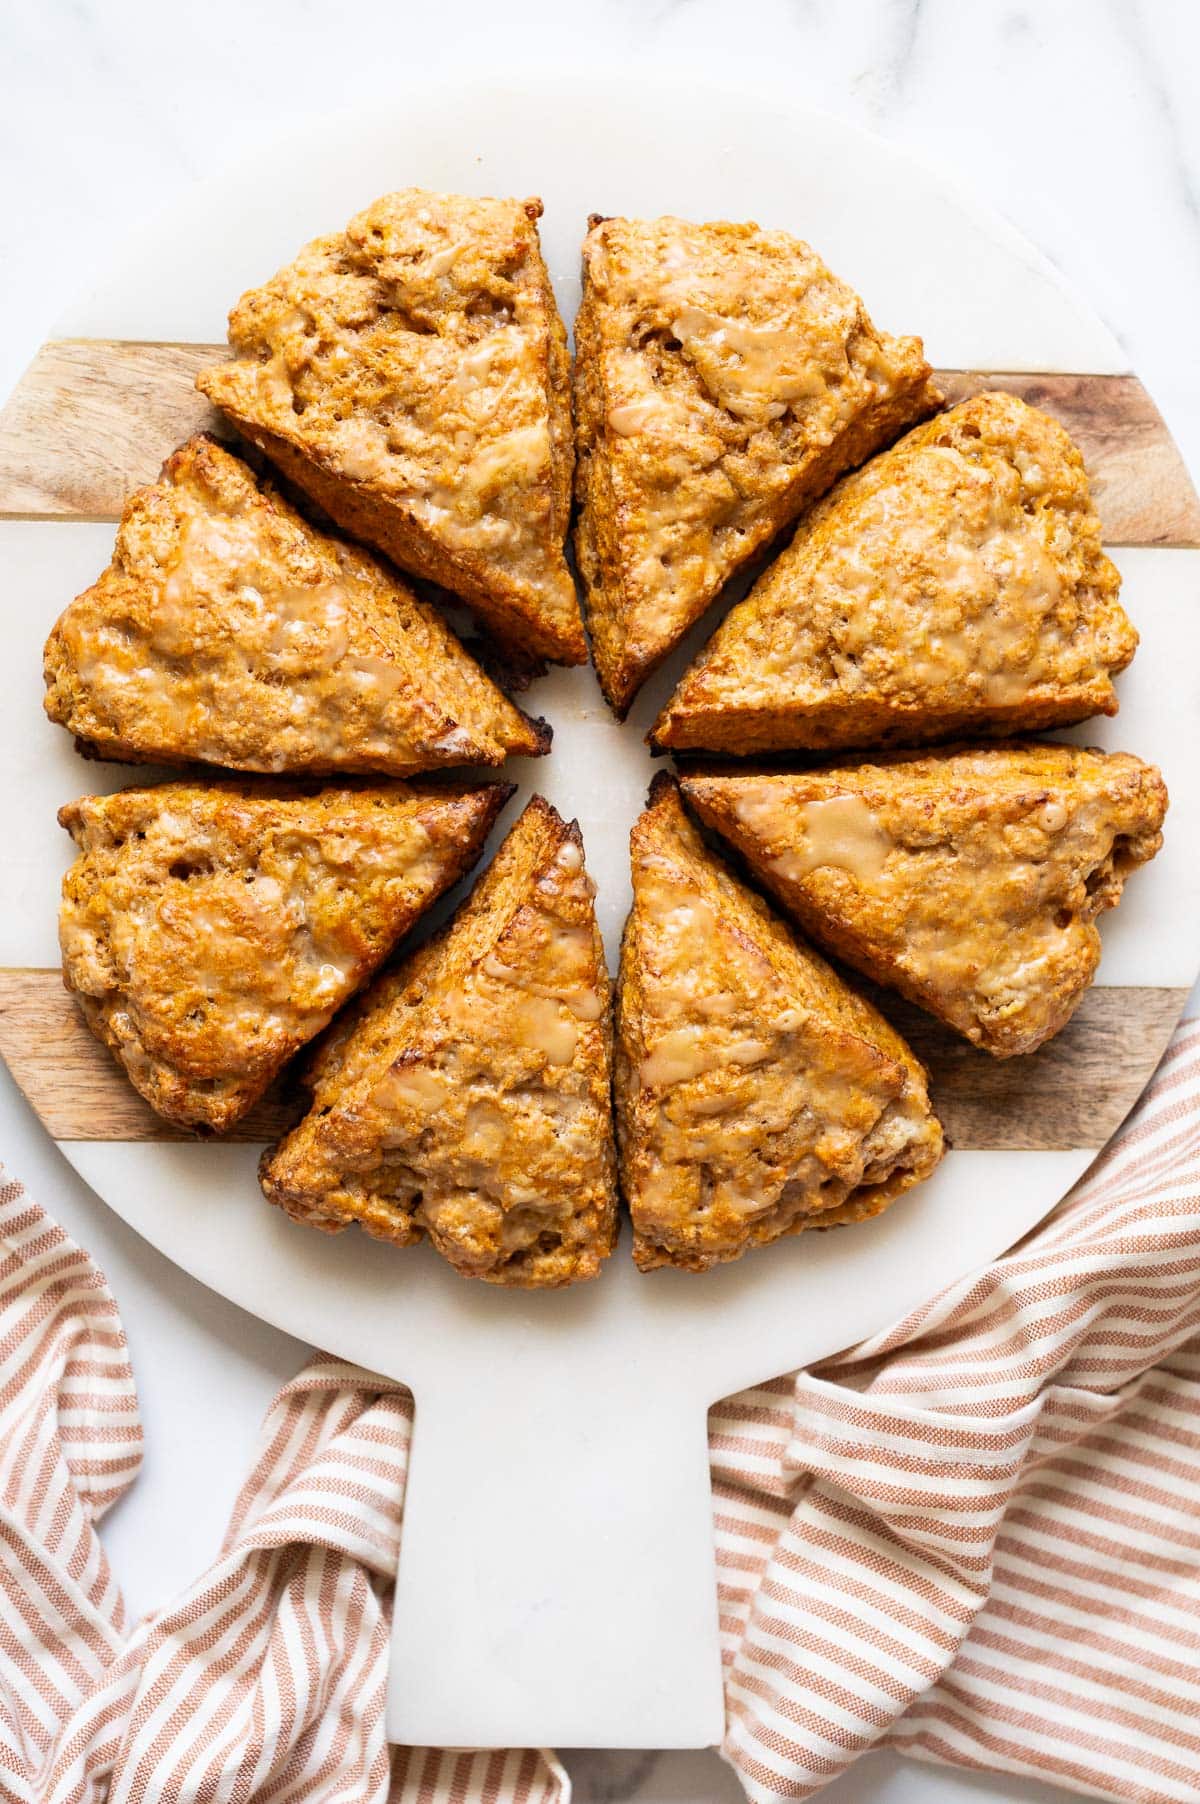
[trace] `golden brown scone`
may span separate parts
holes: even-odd
[[[874,1215],[932,1170],[943,1153],[942,1131],[929,1106],[924,1071],[902,1039],[708,850],[684,814],[674,782],[659,777],[632,835],[634,906],[625,930],[618,987],[615,1095],[622,1184],[634,1224],[634,1257],[644,1270],[666,1263],[697,1271],[785,1235]]]
[[[64,879],[60,926],[64,978],[95,1035],[110,1047],[141,1094],[169,1121],[221,1132],[248,1111],[295,1052],[324,1028],[342,1003],[369,977],[422,912],[473,865],[512,786],[422,788],[402,784],[302,793],[277,784],[180,782],[83,798],[59,811],[81,852]]]
[[[1000,1058],[1030,1052],[1065,1026],[1094,976],[1102,952],[1095,918],[1119,902],[1126,877],[1160,850],[1167,795],[1159,771],[1133,757],[1046,742],[927,755],[894,755],[797,774],[765,773],[688,776],[683,793],[705,822],[724,835],[806,931],[843,960],[903,994]]]
[[[875,331],[858,296],[834,276],[807,244],[787,234],[744,224],[594,218],[583,248],[583,302],[576,321],[577,557],[585,583],[594,658],[608,700],[622,716],[640,685],[737,572],[834,481],[939,403],[918,338],[895,339]]]
[[[309,525],[271,486],[261,486],[246,464],[210,438],[198,435],[168,458],[159,482],[135,492],[124,509],[111,565],[61,616],[45,645],[46,712],[97,755],[129,762],[208,763],[243,770],[295,774],[369,772],[398,776],[449,765],[501,763],[507,754],[539,755],[549,749],[550,730],[526,717],[495,687],[436,614],[374,557]]]
[[[564,824],[550,804],[535,796],[451,925],[378,983],[338,1021],[312,1063],[313,1107],[308,1116],[261,1163],[263,1192],[295,1218],[332,1233],[357,1222],[370,1234],[405,1246],[427,1235],[460,1273],[505,1285],[547,1288],[593,1277],[612,1248],[616,1227],[615,1165],[610,1109],[611,993],[577,826]]]
[[[688,671],[650,735],[657,746],[744,754],[784,749],[923,742],[967,732],[1020,732],[1117,712],[1111,675],[1130,663],[1138,638],[1118,602],[1119,574],[1104,554],[1081,455],[1059,423],[1009,394],[986,392],[927,422],[840,484],[802,522],[790,546],[732,611]]]
[[[343,528],[385,552],[405,569],[443,585],[473,606],[500,640],[531,656],[566,663],[584,663],[586,647],[575,589],[562,553],[570,511],[572,458],[568,350],[536,233],[541,201],[474,198],[409,189],[383,197],[350,221],[345,231],[315,240],[264,286],[244,295],[230,314],[229,335],[237,360],[202,370],[197,385]]]

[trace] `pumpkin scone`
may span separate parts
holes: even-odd
[[[686,674],[650,734],[656,746],[743,754],[786,749],[917,743],[967,734],[1025,732],[1118,711],[1112,679],[1134,656],[1138,638],[1118,601],[1119,574],[1104,553],[1081,454],[1058,422],[1007,393],[983,393],[929,421],[839,484],[802,522],[790,546],[729,615]]]
[[[278,784],[178,782],[84,798],[61,809],[59,819],[75,840],[80,854],[64,878],[60,925],[64,981],[96,1036],[111,1049],[138,1091],[168,1121],[214,1131],[228,1129],[255,1103],[291,1056],[326,1027],[338,1008],[368,979],[422,912],[473,865],[512,786],[422,788],[402,784],[302,793]]]
[[[583,248],[583,300],[575,325],[578,519],[576,544],[596,665],[609,703],[623,716],[642,683],[730,580],[837,478],[933,409],[939,400],[918,338],[895,339],[875,330],[858,296],[800,239],[750,224],[594,217]]]
[[[358,1222],[370,1235],[405,1246],[426,1236],[462,1275],[510,1286],[555,1287],[596,1276],[616,1233],[615,1163],[610,1110],[611,1025],[610,990],[578,825],[566,825],[544,799],[535,796],[450,925],[376,985],[339,1020],[311,1063],[311,1113],[261,1162],[261,1182],[267,1197],[295,1218],[332,1233]]]
[[[1094,976],[1102,953],[1095,917],[1120,902],[1125,878],[1159,851],[1168,796],[1158,770],[1132,756],[1046,742],[926,755],[900,754],[796,774],[756,773],[688,776],[683,793],[704,821],[723,835],[802,927],[829,950],[880,983],[891,986],[997,1057],[1031,1052],[1066,1025]]]
[[[136,492],[125,505],[111,565],[59,618],[45,646],[46,712],[96,756],[134,762],[207,763],[243,770],[295,774],[369,772],[400,776],[441,766],[501,763],[507,754],[537,755],[549,749],[549,729],[525,716],[496,688],[437,615],[376,558],[308,524],[278,492],[215,440],[198,435],[168,458],[158,482]]]
[[[675,782],[662,776],[632,834],[634,905],[625,930],[618,987],[615,1095],[622,1184],[634,1225],[634,1257],[643,1269],[669,1264],[697,1271],[789,1234],[873,1216],[934,1169],[944,1149],[941,1127],[930,1109],[924,1071],[904,1041],[707,848],[684,813]]]
[[[465,197],[410,189],[385,196],[352,219],[344,231],[316,239],[266,284],[243,295],[228,318],[234,360],[201,370],[197,385],[337,523],[418,576],[429,578],[467,601],[502,642],[531,658],[582,664],[587,649],[575,589],[562,552],[570,511],[572,459],[568,349],[537,235],[541,201]]]

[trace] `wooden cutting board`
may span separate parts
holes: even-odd
[[[714,1399],[869,1335],[1019,1239],[1074,1182],[1131,1106],[1160,1055],[1195,974],[1200,894],[1200,790],[1192,734],[1200,709],[1200,508],[1162,421],[1108,332],[1018,235],[903,152],[772,96],[578,70],[568,86],[529,78],[408,91],[386,107],[319,122],[179,199],[76,304],[0,416],[0,543],[11,625],[0,670],[0,769],[5,770],[5,856],[0,861],[0,1052],[64,1153],[121,1218],[214,1289],[289,1332],[411,1385],[418,1405],[396,1598],[389,1728],[394,1739],[449,1745],[698,1746],[720,1734],[721,1700],[704,1415]],[[169,1137],[81,1026],[56,972],[55,891],[71,850],[53,812],[79,791],[155,776],[82,761],[40,713],[39,649],[56,614],[106,563],[121,502],[190,431],[215,423],[191,384],[197,367],[219,352],[228,305],[316,233],[336,227],[377,193],[411,182],[471,192],[543,195],[542,239],[565,316],[574,315],[580,235],[589,211],[747,218],[798,230],[861,290],[882,327],[922,333],[952,398],[997,383],[1051,409],[1082,443],[1142,649],[1120,681],[1121,715],[1070,735],[1161,761],[1173,796],[1164,849],[1105,923],[1101,978],[1064,1034],[1030,1059],[998,1064],[887,997],[882,1004],[927,1060],[953,1148],[933,1178],[863,1227],[796,1238],[696,1279],[669,1270],[640,1278],[622,1245],[597,1284],[534,1298],[462,1282],[431,1252],[308,1233],[260,1201],[254,1138],[272,1136],[294,1103],[279,1093],[231,1143]],[[624,729],[611,720],[589,671],[555,672],[529,698],[556,726],[553,755],[510,773],[581,821],[611,964],[629,897],[627,835],[653,768],[640,738],[703,628],[645,690]]]
[[[228,354],[224,346],[75,339],[44,344],[0,415],[0,520],[116,522],[129,491],[154,478],[169,452],[196,430],[233,434],[193,386],[199,368]],[[1031,1150],[1102,1146],[1128,1111],[1160,1058],[1187,994],[1187,987],[1125,986],[1093,988],[1067,1030],[1039,1053],[1015,1063],[994,1061],[898,998],[876,996],[931,1069],[934,1104],[957,1148]],[[1084,451],[1109,547],[1200,547],[1200,503],[1160,412],[1134,375],[1021,374],[944,370],[938,379],[951,402],[990,387],[1007,389],[1059,418]],[[157,1118],[82,1023],[55,969],[0,968],[0,1053],[50,1133],[59,1141],[180,1139],[192,1137]],[[253,1112],[230,1137],[255,1142],[273,1139],[299,1108],[284,1084]]]

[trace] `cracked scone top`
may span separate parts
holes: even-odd
[[[581,510],[575,536],[595,661],[607,697],[623,714],[640,685],[732,577],[839,476],[932,409],[937,400],[919,338],[895,339],[874,330],[861,301],[805,243],[784,233],[724,222],[699,224],[669,217],[650,220],[594,219],[583,250],[583,300],[576,322],[577,487]]]
[[[474,198],[409,189],[385,196],[351,220],[345,231],[315,240],[265,285],[244,295],[230,314],[229,335],[236,360],[202,370],[197,385],[340,525],[405,568],[442,585],[472,605],[499,639],[526,655],[567,663],[585,662],[586,647],[575,590],[562,552],[570,510],[572,455],[567,343],[537,239],[541,202]]]
[[[634,906],[625,930],[618,984],[615,1095],[622,1185],[633,1219],[635,1259],[644,1270],[667,1263],[698,1271],[787,1234],[872,1216],[931,1171],[942,1155],[942,1131],[929,1106],[924,1071],[902,1039],[708,850],[684,813],[675,784],[659,778],[632,835]]]
[[[376,558],[307,523],[271,486],[260,484],[247,464],[210,438],[198,436],[180,447],[165,463],[159,482],[136,491],[124,507],[111,565],[59,618],[45,646],[46,712],[100,756],[127,761],[206,763],[244,770],[280,773],[372,772],[395,776],[452,764],[499,764],[508,753],[535,755],[548,749],[549,730],[531,721],[495,687],[436,614]]]
[[[277,784],[177,782],[84,798],[59,811],[80,852],[64,879],[60,926],[64,978],[95,1035],[112,1050],[137,1089],[164,1118],[186,1126],[227,1130],[256,1102],[290,1057],[327,1025],[339,1007],[365,982],[426,907],[472,866],[511,787],[424,789],[403,784],[302,794]]]
[[[1112,676],[1131,661],[1138,639],[1118,601],[1119,573],[1104,554],[1081,454],[1056,420],[1005,392],[979,394],[927,422],[844,480],[802,520],[790,545],[728,616],[686,673],[651,733],[656,746],[743,754],[784,749],[915,743],[966,733],[1030,731],[1118,711]]]
[[[721,833],[807,932],[837,956],[902,993],[998,1057],[1030,1052],[1065,1026],[1095,975],[1102,950],[1095,917],[1119,903],[1125,879],[1160,849],[1167,796],[1159,771],[1130,755],[1033,743],[926,755],[897,755],[794,774],[773,772],[686,776],[682,790],[706,823]]]
[[[610,989],[577,825],[565,825],[550,804],[535,796],[451,924],[377,985],[341,1018],[312,1064],[313,1106],[306,1118],[262,1162],[265,1195],[297,1219],[332,1232],[356,1223],[377,1237],[403,1246],[426,1236],[462,1274],[505,1285],[549,1287],[593,1277],[612,1247],[616,1229],[615,1167],[610,1108],[611,1019]]]

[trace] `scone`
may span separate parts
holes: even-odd
[[[337,233],[315,240],[263,287],[245,293],[230,315],[229,334],[236,360],[202,370],[197,385],[344,529],[384,552],[403,568],[439,583],[472,605],[499,639],[528,656],[566,663],[584,663],[586,647],[575,590],[562,553],[570,509],[572,459],[568,350],[536,232],[541,202],[463,197],[409,189],[380,198]]]
[[[723,835],[804,929],[838,957],[903,994],[999,1058],[1032,1051],[1066,1025],[1095,974],[1102,951],[1095,917],[1120,901],[1125,878],[1160,849],[1167,795],[1159,772],[1135,758],[1046,742],[927,755],[893,755],[796,774],[767,773],[688,776],[683,793],[705,822]]]
[[[697,1272],[787,1234],[873,1216],[934,1169],[943,1151],[942,1129],[930,1109],[924,1071],[902,1039],[708,850],[685,815],[674,782],[659,777],[632,836],[634,903],[623,941],[618,989],[615,1097],[622,1186],[634,1221],[634,1257],[644,1270],[667,1263]]]
[[[577,549],[595,661],[606,696],[621,716],[645,679],[733,577],[838,477],[928,413],[939,401],[919,338],[894,339],[875,330],[859,298],[799,239],[750,224],[694,224],[671,217],[647,221],[594,218],[583,249],[583,302],[576,321]]]
[[[327,1025],[338,1008],[367,980],[421,913],[474,864],[511,786],[458,789],[395,785],[303,793],[276,785],[178,782],[84,798],[60,810],[59,821],[74,837],[80,854],[64,878],[60,925],[64,980],[96,1036],[112,1050],[136,1088],[167,1120],[212,1131],[228,1129],[250,1109],[288,1060]]]
[[[404,1246],[426,1235],[461,1274],[511,1286],[550,1287],[593,1277],[612,1247],[617,1223],[610,1106],[611,1021],[609,984],[577,825],[565,825],[550,804],[535,796],[450,926],[383,978],[336,1024],[312,1064],[313,1106],[307,1117],[261,1163],[264,1194],[295,1218],[333,1233],[356,1222],[375,1236]]]
[[[1008,393],[984,393],[931,420],[842,482],[802,522],[790,546],[729,615],[689,670],[651,733],[656,746],[743,754],[787,749],[918,743],[970,733],[1028,731],[1117,712],[1112,675],[1130,663],[1138,639],[1118,601],[1119,574],[1104,554],[1081,455],[1059,423]]]
[[[435,613],[374,557],[308,524],[270,485],[261,485],[244,462],[210,438],[199,435],[170,456],[157,483],[137,491],[125,505],[111,565],[59,618],[45,647],[46,712],[96,756],[134,762],[205,763],[251,771],[295,774],[369,772],[398,776],[449,765],[498,764],[510,753],[536,756],[549,748],[549,729],[529,719],[496,688]]]

